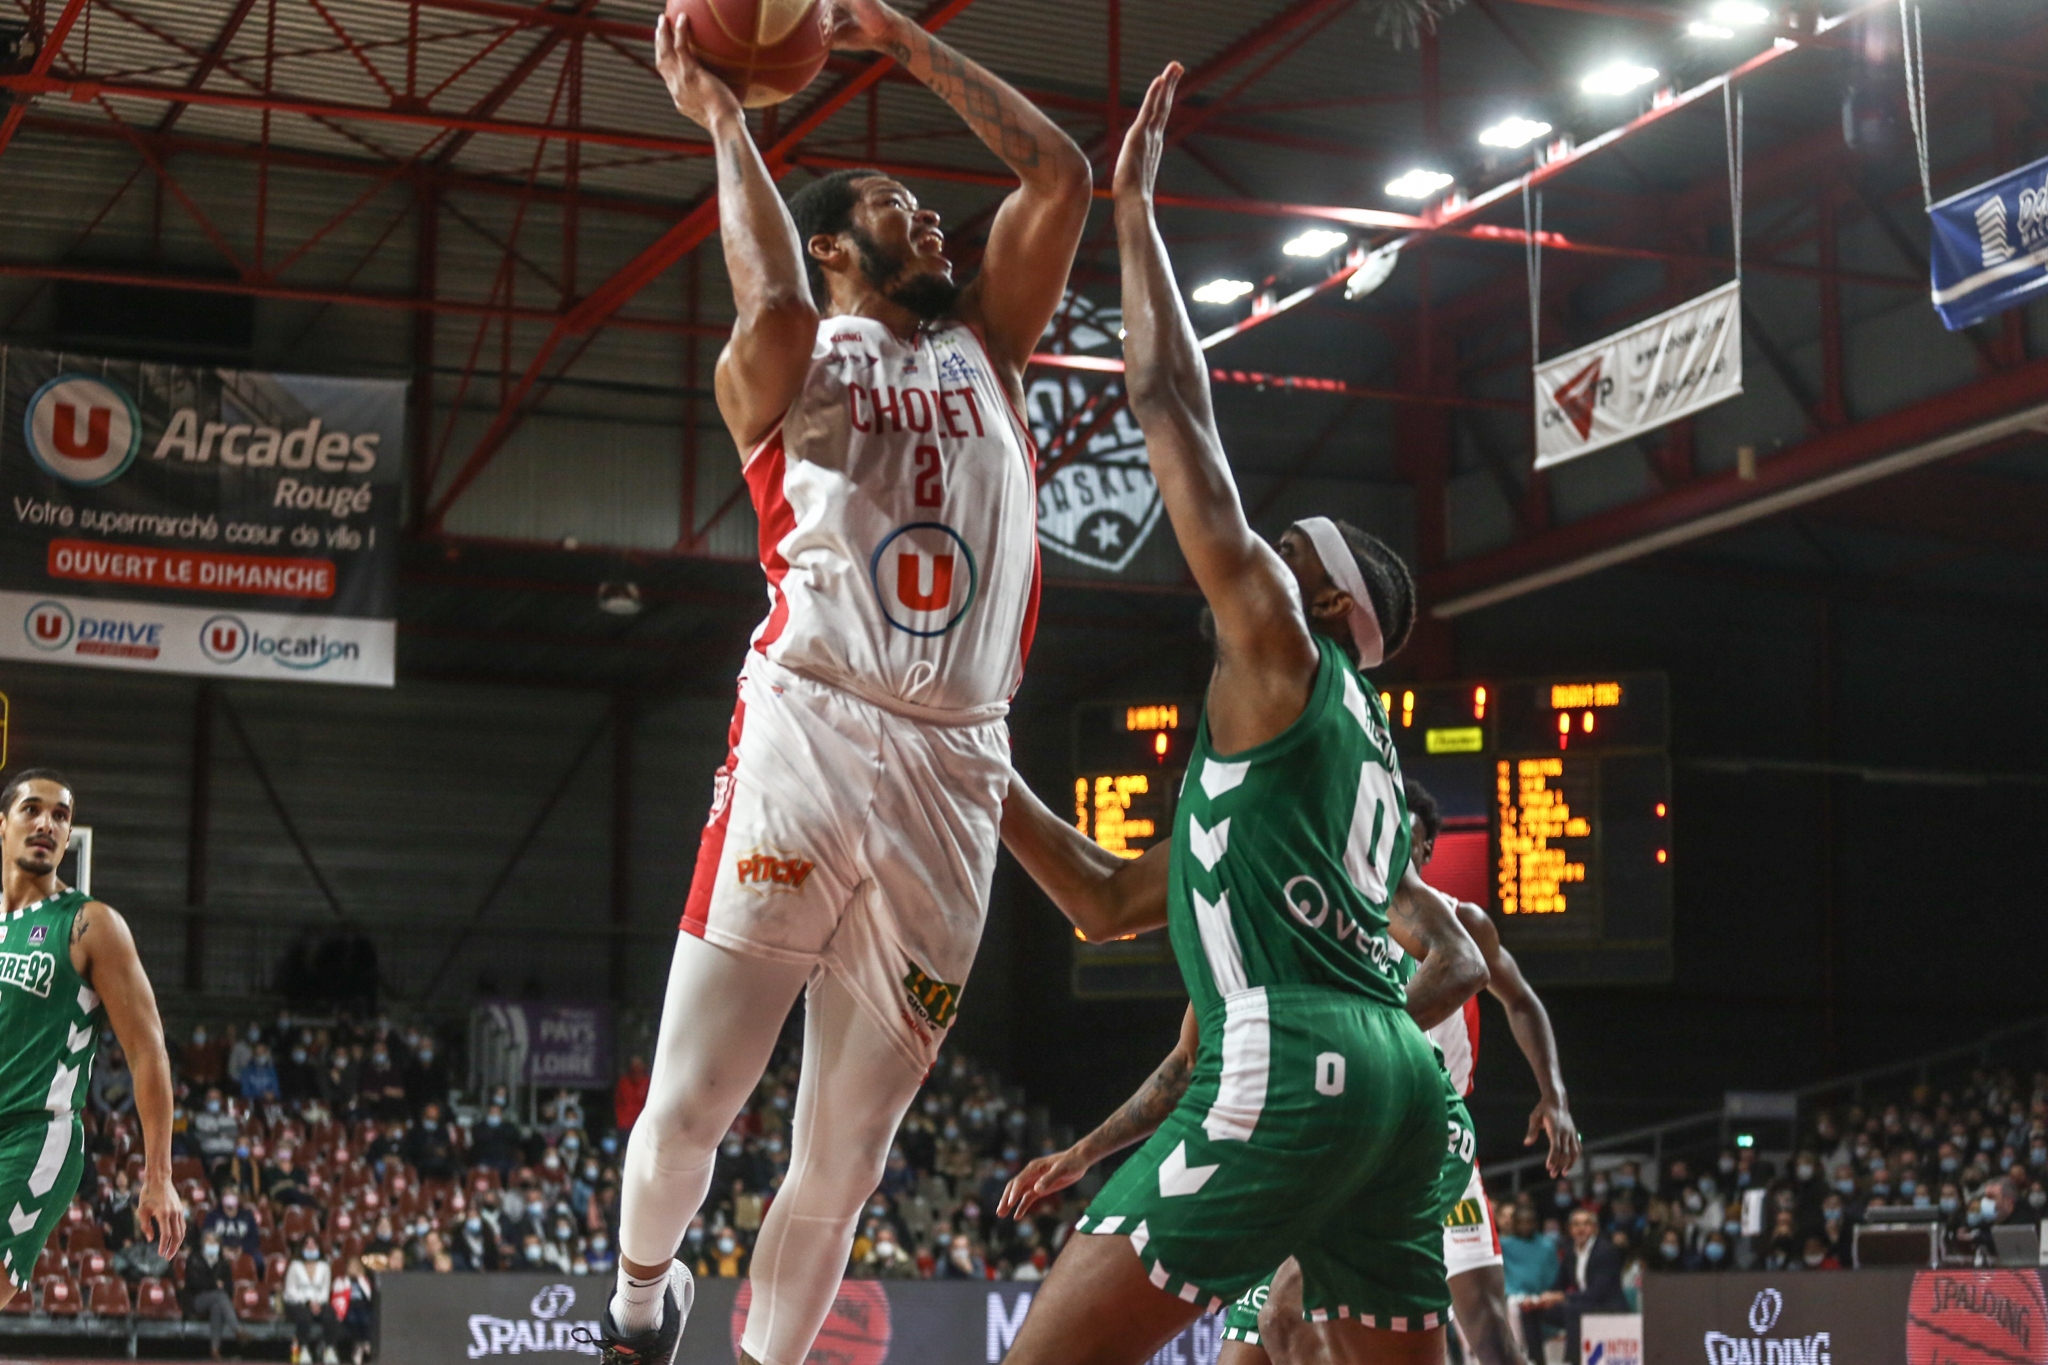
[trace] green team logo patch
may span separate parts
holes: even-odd
[[[12,986],[43,999],[48,999],[52,989],[56,964],[54,955],[47,950],[23,953],[0,952],[0,985]]]
[[[910,964],[903,981],[909,1002],[914,1009],[935,1027],[947,1028],[955,1016],[962,987],[940,981],[930,976],[914,964]]]
[[[1470,1198],[1458,1201],[1449,1212],[1444,1221],[1445,1227],[1471,1227],[1482,1226],[1486,1220],[1479,1200]]]

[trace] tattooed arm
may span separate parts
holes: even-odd
[[[742,456],[782,419],[805,380],[817,334],[818,314],[793,220],[749,133],[741,107],[731,88],[696,61],[666,15],[656,26],[656,62],[679,112],[710,131],[715,150],[721,238],[737,316],[716,368],[715,388],[719,409]]]
[[[1036,1158],[1008,1183],[997,1205],[997,1216],[1026,1217],[1037,1206],[1076,1182],[1094,1163],[1155,1132],[1190,1085],[1199,1043],[1197,1020],[1191,1005],[1185,1013],[1178,1043],[1136,1093],[1097,1129],[1063,1152]]]
[[[1456,903],[1422,881],[1411,863],[1394,895],[1389,911],[1389,931],[1403,949],[1422,963],[1407,989],[1407,1010],[1422,1028],[1429,1029],[1463,1008],[1464,1002],[1489,983],[1488,969],[1480,949],[1458,919]]]
[[[115,1034],[127,1056],[132,1073],[136,1111],[143,1130],[145,1168],[136,1210],[138,1229],[153,1234],[160,1252],[167,1258],[175,1254],[185,1235],[185,1211],[173,1185],[170,1150],[173,1097],[171,1070],[157,1002],[128,925],[122,916],[105,904],[89,900],[74,916],[70,947],[71,960],[78,973],[99,996]]]
[[[879,0],[828,0],[826,19],[835,48],[886,52],[952,107],[1022,182],[1001,205],[991,228],[981,270],[962,302],[964,316],[978,323],[1016,393],[1024,366],[1060,303],[1093,196],[1092,171],[1083,153],[1057,125],[1005,82]]]

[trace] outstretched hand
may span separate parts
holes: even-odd
[[[1090,1164],[1078,1156],[1075,1147],[1036,1158],[1029,1163],[1008,1183],[999,1199],[996,1210],[998,1218],[1008,1216],[1021,1220],[1029,1215],[1038,1205],[1049,1202],[1054,1195],[1076,1183],[1087,1170]]]
[[[655,33],[656,65],[671,95],[677,111],[709,131],[722,118],[741,115],[739,98],[726,82],[708,69],[691,53],[688,35],[677,22],[664,13],[657,21]]]
[[[1113,175],[1112,188],[1118,198],[1133,196],[1146,199],[1151,197],[1165,146],[1166,129],[1171,115],[1174,94],[1184,69],[1179,62],[1171,62],[1151,83],[1124,140]]]
[[[820,7],[820,19],[828,45],[835,51],[883,51],[894,20],[899,16],[880,0],[826,0]]]
[[[1569,1173],[1580,1157],[1581,1141],[1568,1108],[1561,1100],[1544,1099],[1532,1110],[1524,1146],[1532,1146],[1547,1135],[1549,1149],[1545,1168],[1553,1178],[1560,1178]]]

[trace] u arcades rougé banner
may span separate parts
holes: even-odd
[[[0,479],[7,497],[0,532],[0,658],[139,670],[389,686],[395,677],[395,568],[403,477],[406,386],[401,382],[274,374],[92,358],[15,347],[0,349]]]

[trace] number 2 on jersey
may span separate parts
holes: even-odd
[[[935,444],[926,443],[915,446],[914,501],[916,506],[935,508],[942,505],[944,482],[940,448]]]

